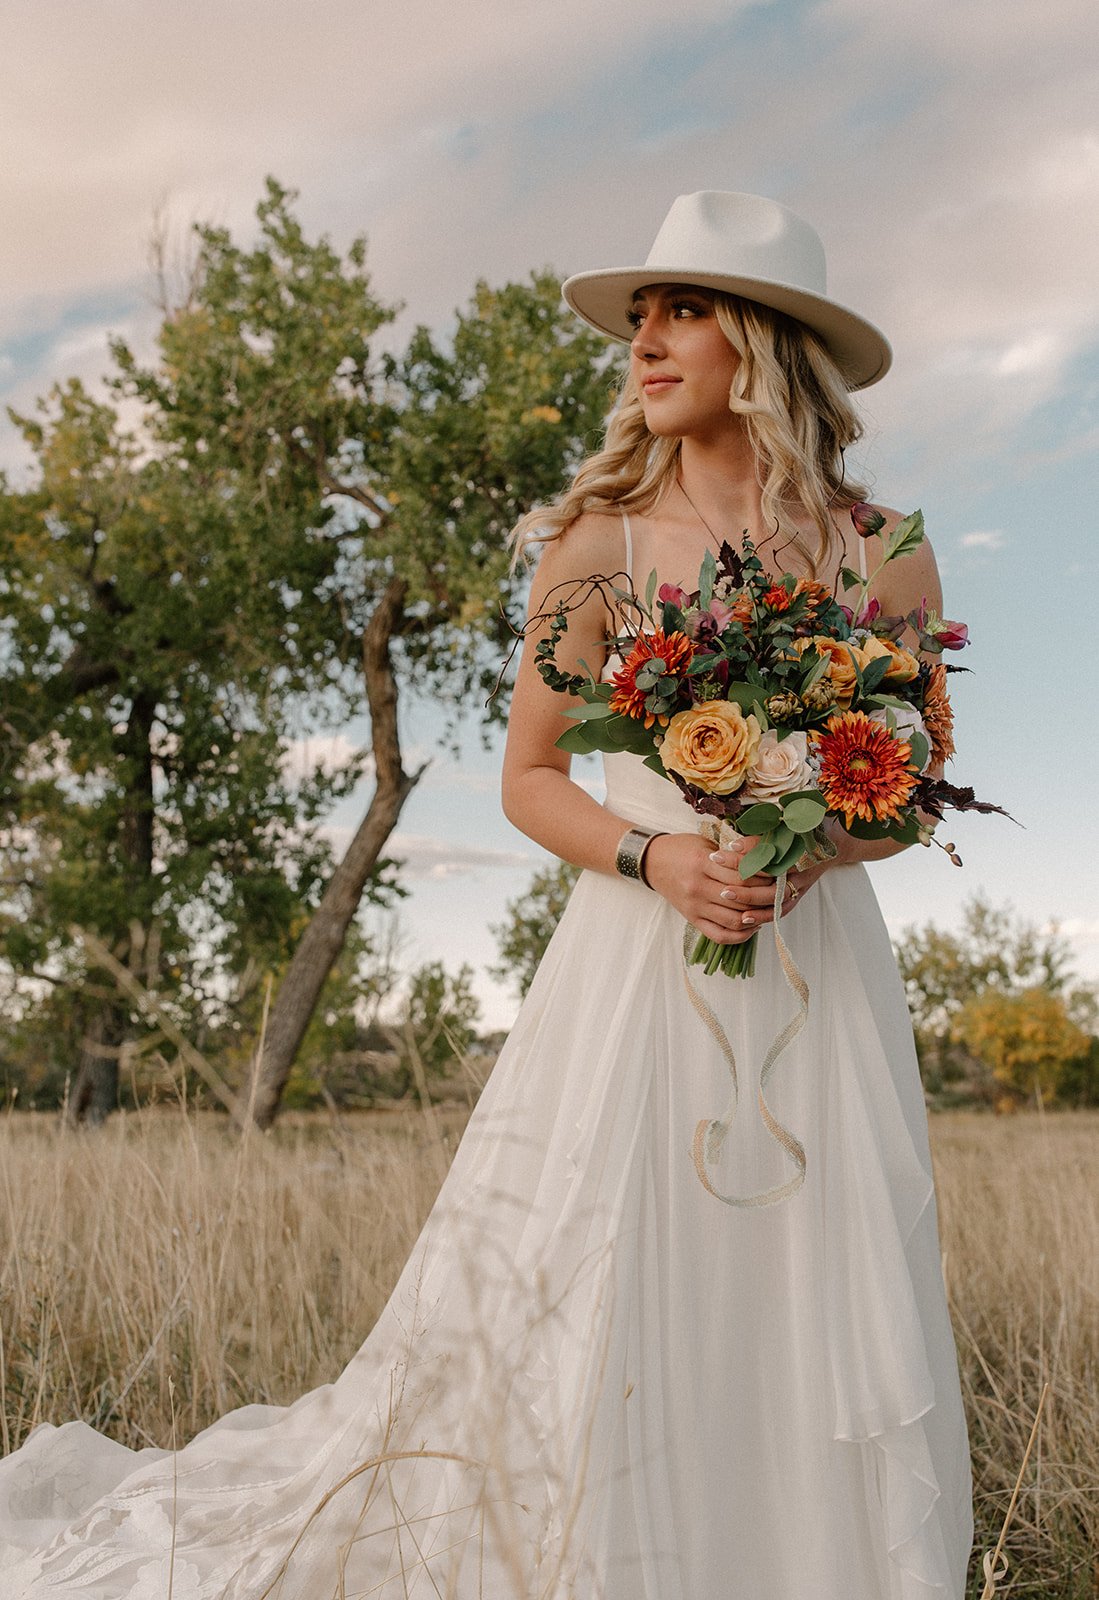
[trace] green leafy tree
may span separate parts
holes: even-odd
[[[959,930],[946,931],[930,923],[921,928],[907,927],[896,942],[897,960],[906,989],[924,1081],[930,1092],[986,1097],[995,1090],[990,1069],[982,1058],[967,1050],[965,1029],[957,1026],[964,1009],[988,993],[1003,997],[1040,989],[1059,999],[1070,1022],[1087,1034],[1095,1023],[1095,993],[1074,981],[1069,944],[1056,930],[1046,931],[1031,922],[1015,917],[1010,908],[994,906],[977,894],[964,906]]]
[[[520,996],[525,996],[564,910],[579,875],[579,868],[562,861],[535,873],[526,892],[507,904],[505,922],[491,927],[501,958],[490,970],[494,977],[513,982]]]
[[[223,476],[187,474],[168,452],[146,459],[120,428],[117,411],[72,382],[54,390],[37,418],[15,417],[39,464],[35,490],[5,496],[0,524],[8,618],[2,676],[9,727],[3,770],[4,955],[16,970],[54,988],[81,985],[81,1002],[71,1015],[82,1043],[72,1102],[75,1111],[100,1119],[116,1101],[118,1054],[132,1027],[124,999],[84,982],[86,961],[72,926],[92,930],[122,957],[154,929],[161,968],[151,981],[174,989],[181,1017],[196,1020],[225,969],[240,966],[245,950],[270,962],[285,960],[290,926],[329,868],[328,849],[309,826],[355,782],[358,767],[288,775],[283,762],[303,697],[323,698],[333,716],[354,703],[333,689],[318,602],[299,603],[329,581],[334,550],[301,537],[301,506],[275,524],[254,505],[239,507]]]
[[[1022,1099],[1036,1095],[1047,1104],[1058,1094],[1065,1071],[1090,1053],[1090,1036],[1070,1017],[1064,997],[1038,985],[1008,994],[991,988],[967,1000],[953,1022],[953,1035],[977,1059],[987,1066],[998,1084]]]
[[[126,961],[132,927],[156,928],[164,978],[184,1012],[218,1004],[227,979],[253,958],[281,973],[250,1098],[261,1126],[270,1122],[322,992],[418,773],[405,769],[397,727],[400,697],[420,692],[456,717],[482,702],[507,634],[500,607],[513,595],[505,533],[530,504],[557,494],[572,464],[594,441],[608,401],[604,343],[563,313],[551,273],[495,290],[482,283],[445,344],[417,328],[404,355],[376,355],[372,338],[394,313],[372,295],[362,238],[341,258],[326,239],[307,241],[292,211],[293,195],[268,179],[255,246],[241,249],[223,228],[199,227],[195,265],[181,303],[165,304],[156,361],[143,367],[122,340],[114,342],[114,399],[140,411],[140,428],[124,433],[117,410],[70,384],[53,391],[42,420],[16,418],[38,459],[41,479],[32,492],[3,495],[0,532],[9,621],[0,637],[4,703],[0,790],[7,960],[45,984],[81,983],[86,963],[69,927],[88,926]],[[114,1102],[117,1055],[134,1025],[128,1005],[90,990],[79,1084],[97,1115]],[[284,761],[293,730],[344,721],[366,698],[370,748],[335,775],[318,766],[290,783]],[[371,766],[374,792],[343,860],[333,863],[315,822]]]

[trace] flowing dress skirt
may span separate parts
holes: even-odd
[[[779,1062],[765,1092],[774,1114],[805,1146],[805,1183],[777,1205],[726,1208],[702,1188],[690,1155],[696,1123],[725,1109],[729,1067],[684,984],[682,919],[644,885],[583,873],[389,1305],[341,1377],[286,1408],[250,1406],[229,1414],[177,1453],[127,1451],[79,1423],[43,1427],[0,1466],[0,1550],[11,1600],[163,1600],[208,1600],[447,1597],[464,1600],[962,1600],[973,1528],[968,1444],[939,1252],[926,1116],[903,989],[868,878],[859,866],[831,869],[781,926],[811,993],[809,1021]],[[754,979],[693,978],[737,1054],[740,1104],[715,1175],[722,1189],[751,1194],[791,1178],[790,1158],[761,1124],[754,1077],[772,1039],[797,1009],[765,928]],[[607,758],[609,809],[643,825],[692,831],[696,820],[671,786],[628,756]]]

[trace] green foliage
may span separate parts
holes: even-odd
[[[411,1073],[410,1054],[414,1048],[429,1079],[445,1077],[475,1041],[480,1008],[472,987],[473,969],[465,963],[453,974],[448,972],[441,961],[423,964],[411,976],[401,1030],[406,1042],[401,1064]]]
[[[512,981],[521,996],[526,994],[579,875],[579,868],[562,861],[536,873],[524,894],[507,905],[507,921],[491,929],[497,943],[501,960],[489,970],[498,979]]]
[[[989,1016],[1005,1024],[1027,1010],[1026,995],[1044,994],[1056,1000],[1080,1048],[1059,1054],[1066,1096],[1077,1103],[1089,1102],[1092,1082],[1086,1068],[1096,1019],[1095,991],[1074,982],[1069,945],[1055,929],[1048,932],[977,895],[964,906],[960,931],[947,932],[930,923],[921,928],[907,927],[896,942],[896,955],[908,998],[924,1082],[930,1092],[948,1099],[993,1099],[997,1093],[994,1060],[999,1062],[998,1048],[975,1049],[978,1032],[988,1022],[988,1039],[994,1032]],[[990,1001],[988,1017],[979,1003],[985,995],[1013,1002],[1004,1009]]]
[[[1086,1032],[1070,1017],[1065,997],[1038,985],[1008,994],[989,988],[965,1002],[954,1022],[951,1035],[990,1070],[998,1083],[1022,1099],[1036,1096],[1048,1104],[1059,1091],[1065,1070],[1089,1054],[1090,1041]]]
[[[403,357],[390,360],[385,371],[400,415],[386,450],[389,512],[375,558],[393,566],[410,583],[409,622],[400,648],[403,668],[422,691],[460,706],[484,701],[495,680],[499,658],[510,639],[503,609],[515,590],[507,547],[507,533],[523,512],[558,495],[581,458],[596,445],[611,400],[605,341],[581,326],[562,306],[556,275],[543,270],[528,282],[495,289],[480,281],[468,309],[459,312],[452,341],[444,348],[426,328],[418,326]],[[505,695],[490,705],[487,716],[498,721],[506,713]]]
[[[326,240],[308,241],[293,213],[294,194],[268,179],[252,248],[239,247],[224,228],[201,226],[188,299],[165,309],[154,362],[144,367],[120,339],[105,402],[74,380],[55,387],[33,417],[12,415],[38,462],[34,488],[16,492],[0,479],[0,850],[7,894],[0,906],[0,959],[23,978],[24,1023],[56,1005],[26,981],[36,973],[61,986],[81,986],[84,966],[70,926],[91,928],[124,957],[132,927],[158,931],[159,983],[189,1028],[220,1029],[228,994],[250,963],[278,972],[319,899],[333,862],[318,822],[364,773],[365,753],[333,770],[289,756],[301,734],[343,724],[361,708],[362,635],[394,574],[409,584],[394,650],[403,688],[467,712],[491,677],[506,629],[500,608],[512,593],[505,534],[522,511],[556,493],[601,426],[608,398],[604,343],[564,312],[552,274],[496,289],[480,283],[446,346],[419,327],[403,355],[377,354],[371,342],[396,311],[373,295],[361,238],[341,257]],[[62,1008],[70,1061],[85,1026],[77,1007]],[[127,1028],[126,1007],[113,1002],[118,1027]],[[377,875],[367,897],[388,898]]]

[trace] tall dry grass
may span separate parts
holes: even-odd
[[[9,1115],[0,1124],[0,1428],[4,1451],[16,1447],[37,1422],[80,1416],[131,1447],[170,1440],[173,1379],[177,1435],[182,1442],[236,1404],[255,1401],[283,1404],[338,1373],[358,1347],[386,1300],[442,1179],[447,1156],[417,1116],[372,1115],[346,1123],[289,1114],[272,1135],[238,1139],[220,1116],[149,1111],[118,1115],[99,1131],[72,1130],[43,1115]]]
[[[1044,1382],[1051,1385],[1006,1545],[1010,1576],[996,1593],[1038,1600],[1094,1600],[1099,1594],[1099,1113],[1078,1111],[993,1117],[974,1112],[938,1113],[931,1122],[945,1271],[969,1424],[974,1470],[978,1553],[994,1546],[1028,1440]],[[972,1593],[979,1596],[982,1580],[975,1576]]]
[[[237,1140],[219,1117],[148,1111],[117,1118],[96,1133],[73,1132],[44,1117],[11,1114],[0,1123],[0,1427],[4,1450],[16,1447],[38,1420],[81,1416],[129,1445],[166,1444],[172,1436],[173,1383],[177,1438],[187,1438],[236,1404],[256,1400],[283,1403],[337,1374],[363,1339],[385,1301],[433,1199],[463,1119],[454,1113],[433,1129],[417,1114],[352,1118],[288,1117],[268,1136]],[[996,1592],[1035,1600],[1094,1600],[1099,1593],[1099,1113],[992,1116],[949,1112],[931,1120],[943,1247],[973,1448],[979,1537],[970,1594],[981,1593],[980,1553],[994,1545],[1025,1449],[1042,1384],[1051,1386],[1007,1544],[1009,1575]]]

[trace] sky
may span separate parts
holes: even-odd
[[[390,339],[423,321],[443,333],[479,278],[498,284],[549,264],[560,273],[642,261],[673,197],[703,187],[766,193],[801,212],[825,240],[831,293],[885,329],[895,348],[893,371],[859,399],[867,430],[860,461],[878,499],[905,511],[922,506],[943,575],[947,614],[970,624],[969,677],[954,679],[959,753],[951,776],[1006,807],[1021,824],[972,816],[948,825],[965,863],[956,870],[941,852],[913,851],[872,871],[890,929],[933,921],[953,927],[974,892],[1067,934],[1082,974],[1099,979],[1096,719],[1087,584],[1098,580],[1099,430],[1099,12],[1085,0],[925,0],[917,6],[869,0],[587,0],[483,0],[461,8],[435,0],[325,0],[309,8],[284,0],[98,0],[5,0],[0,85],[0,199],[7,247],[0,254],[0,399],[22,411],[70,375],[97,387],[114,333],[148,355],[156,322],[147,247],[158,214],[181,254],[194,221],[220,222],[247,244],[267,173],[296,191],[304,228],[342,247],[364,232],[376,293],[406,307]],[[410,762],[433,756],[390,849],[405,859],[404,960],[472,964],[486,1028],[507,1025],[517,1000],[485,971],[497,954],[492,929],[547,856],[504,821],[498,803],[499,744],[485,752],[471,729],[459,761],[439,751],[430,707],[409,706],[403,724]],[[6,416],[0,427],[0,463],[16,481],[27,458]],[[338,847],[367,804],[364,791],[329,820]],[[329,747],[331,760],[367,735],[357,723]],[[578,774],[597,790],[596,767]]]

